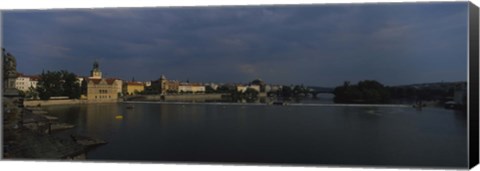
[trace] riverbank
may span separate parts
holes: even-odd
[[[29,107],[43,106],[58,105],[66,105],[87,104],[110,103],[116,103],[120,102],[125,103],[148,103],[171,104],[183,104],[181,105],[190,104],[219,105],[277,105],[274,103],[252,103],[230,102],[222,102],[221,101],[225,94],[184,94],[180,95],[167,95],[163,96],[157,95],[152,95],[130,96],[131,97],[138,97],[133,99],[127,100],[120,99],[116,100],[82,100],[76,99],[54,100],[32,100],[24,101],[24,106]],[[354,104],[332,103],[292,103],[286,102],[281,105],[296,106],[306,106],[329,107],[412,107],[412,104]],[[438,102],[425,102],[424,104],[427,106],[433,106],[438,105]],[[211,102],[207,102],[210,100]],[[216,101],[217,100],[221,102]]]
[[[15,138],[10,140],[5,148],[4,155],[3,157],[6,159],[78,159],[82,157],[86,150],[84,146],[75,142],[71,140],[60,139],[48,134],[44,134],[32,131],[27,128],[20,128],[16,133]]]
[[[100,145],[106,144],[106,142],[102,140],[80,135],[74,135],[66,136],[53,133],[55,132],[73,128],[76,126],[74,125],[59,122],[57,117],[47,115],[48,112],[38,107],[20,107],[19,110],[14,110],[23,113],[18,123],[16,128],[6,130],[5,134],[3,157],[7,159],[58,159],[85,160],[86,152],[91,148]],[[9,108],[13,108],[11,105]]]
[[[198,102],[213,101],[222,100],[224,96],[226,96],[229,94],[169,94],[165,95],[155,94],[149,94],[147,95],[130,95],[122,97],[123,102],[124,101],[171,101]]]
[[[225,102],[179,102],[157,101],[126,101],[122,103],[133,104],[137,103],[140,104],[148,103],[151,104],[173,104],[184,105],[188,104],[205,105],[245,105],[258,106],[273,105],[275,104],[263,103],[247,103]],[[311,103],[287,103],[286,106],[307,106],[328,107],[407,107],[411,108],[412,106],[413,105],[401,104],[323,104],[315,103],[317,104]]]
[[[28,107],[41,106],[60,105],[64,105],[83,104],[87,104],[106,103],[114,103],[121,102],[121,100],[92,100],[68,99],[65,99],[61,100],[25,100],[23,103],[24,106]]]
[[[224,94],[180,94],[176,95],[165,95],[164,98],[165,101],[169,101],[186,100],[197,100],[201,101],[210,100],[221,100],[223,95],[224,96],[226,95]]]

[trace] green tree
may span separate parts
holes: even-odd
[[[209,94],[210,93],[215,93],[216,92],[215,89],[214,89],[210,86],[206,86],[205,89],[205,93]]]
[[[301,92],[302,94],[302,90],[303,91],[301,86],[297,85],[295,87],[294,85],[293,92],[294,97],[295,96],[299,96],[300,94]]]
[[[66,96],[71,99],[76,98],[80,98],[81,92],[80,83],[77,82],[76,75],[67,71],[63,70],[61,71],[52,71],[42,72],[38,81],[36,90],[37,90],[39,98],[43,100],[47,100],[55,96]]]
[[[281,91],[281,96],[284,98],[289,98],[293,96],[294,95],[293,92],[292,88],[289,86],[282,86]]]
[[[218,93],[232,93],[236,91],[236,90],[230,88],[230,87],[226,85],[222,85],[218,87],[217,90]]]
[[[70,100],[71,99],[76,99],[80,98],[81,94],[81,91],[80,84],[82,84],[77,81],[77,76],[73,73],[68,72],[68,71],[63,70],[59,72],[61,73],[61,75],[62,89],[63,89],[62,96],[68,96]]]
[[[26,96],[26,92],[21,90],[18,90],[18,92],[20,96],[25,98]]]
[[[244,93],[243,93],[246,98],[251,99],[256,99],[258,96],[259,92],[255,89],[251,88],[247,88]]]
[[[341,86],[336,87],[333,92],[335,96],[333,100],[337,103],[387,103],[390,99],[390,93],[389,89],[378,82],[373,80],[365,80],[359,82],[355,85],[352,85],[348,82],[346,82]]]
[[[32,86],[28,88],[30,89],[25,92],[25,97],[28,98],[34,99],[38,99],[38,93],[34,87]]]
[[[80,87],[81,87],[80,89],[81,91],[80,90],[81,93],[79,94],[82,94],[86,95],[87,94],[88,84],[87,80],[86,79],[82,79],[84,80],[79,84],[81,84]],[[120,95],[119,97],[121,97]]]

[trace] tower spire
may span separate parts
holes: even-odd
[[[99,64],[97,60],[95,60],[93,64],[93,69],[91,71],[90,78],[99,79],[103,78],[102,77],[102,73],[99,68]]]
[[[95,60],[93,64],[93,69],[99,69],[99,64],[97,60]]]

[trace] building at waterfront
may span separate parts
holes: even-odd
[[[168,94],[177,93],[179,92],[180,82],[181,81],[175,80],[168,80],[166,83],[165,89],[163,91],[167,93]]]
[[[29,91],[32,87],[34,90],[37,86],[38,81],[39,77],[37,76],[30,76],[22,74],[19,73],[17,78],[15,80],[15,88],[16,88],[21,91],[25,91],[23,92]]]
[[[151,88],[154,94],[155,93],[156,93],[164,95],[168,94],[189,93],[204,93],[205,91],[205,87],[206,86],[201,83],[197,83],[181,82],[177,80],[169,80],[163,75],[157,80],[155,80],[151,82]]]
[[[181,83],[178,88],[178,93],[205,93],[205,86],[200,83]]]
[[[115,89],[116,87],[116,92],[117,94],[121,94],[123,90],[123,80],[116,78],[110,78],[115,80],[114,83],[115,81],[114,85],[116,86]]]
[[[136,82],[132,81],[133,82],[124,82],[123,87],[123,94],[126,95],[131,95],[138,94],[145,91],[145,87],[144,83],[140,82]]]
[[[100,70],[98,62],[94,61],[93,68],[90,73],[90,75],[87,79],[83,80],[86,81],[86,96],[87,100],[97,100],[102,101],[117,100],[122,91],[122,80],[114,78],[104,78],[103,79],[101,70]]]
[[[212,89],[213,90],[217,90],[219,86],[218,84],[212,83],[209,83],[205,84],[205,87],[208,87]]]
[[[168,81],[164,75],[160,75],[162,76],[157,80],[151,81],[151,85],[152,93],[161,94],[166,94],[167,90],[169,86],[168,85]]]
[[[102,73],[99,68],[99,64],[96,60],[93,65],[93,69],[90,71],[90,75],[89,79],[102,79]]]
[[[146,86],[144,87],[150,87],[151,85],[151,81],[147,81],[145,82],[142,83]]]
[[[81,84],[85,79],[85,77],[83,76],[77,76],[76,80],[77,79],[76,83],[77,82],[79,84]]]
[[[251,85],[253,84],[245,85],[240,84],[236,85],[236,90],[237,92],[241,92],[243,93],[248,89],[252,89],[258,91],[256,92],[260,92],[260,86],[258,85]]]
[[[151,86],[154,91],[154,93],[162,94],[163,95],[167,94],[178,93],[179,91],[180,81],[176,80],[168,80],[164,75],[160,75],[162,76],[157,80],[151,82]]]
[[[257,86],[256,88],[257,85],[259,89],[258,88],[259,92],[266,92],[266,85],[264,81],[258,78],[254,80],[249,84],[256,86],[254,87],[256,90]]]

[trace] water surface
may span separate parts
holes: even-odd
[[[125,104],[118,104],[98,104],[63,106],[51,106],[47,108],[51,115],[59,116],[61,121],[78,125],[75,129],[63,133],[66,134],[74,133],[88,135],[104,139],[110,143],[90,151],[87,155],[87,160],[106,160],[212,162],[271,163],[348,165],[375,165],[437,167],[467,167],[467,154],[466,115],[462,112],[437,108],[425,108],[421,111],[407,107],[342,107],[246,105],[228,105],[135,103],[133,109],[126,109]],[[122,115],[124,119],[115,119],[116,115]]]

